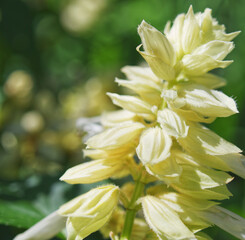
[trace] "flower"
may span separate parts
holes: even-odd
[[[218,25],[217,21],[211,17],[211,10],[207,8],[203,14],[199,13],[195,15],[191,6],[187,14],[182,14],[177,17],[171,29],[169,22],[165,29],[166,36],[144,21],[141,24],[138,29],[142,42],[145,51],[140,51],[141,44],[137,49],[148,63],[152,70],[158,77],[168,81],[180,81],[205,74],[209,71],[215,68],[225,68],[233,61],[222,61],[226,56],[234,47],[233,43],[229,42],[240,33],[236,32],[227,35],[223,26]]]
[[[127,66],[122,69],[128,80],[116,79],[118,84],[134,91],[135,95],[121,95],[113,93],[107,93],[113,103],[123,109],[110,113],[104,114],[101,120],[104,130],[88,139],[86,143],[87,147],[83,154],[93,159],[89,162],[83,163],[68,170],[60,179],[72,184],[94,183],[109,178],[122,178],[130,174],[135,182],[124,184],[122,188],[111,185],[95,188],[62,206],[58,213],[68,218],[67,223],[68,239],[82,239],[100,228],[105,237],[110,236],[112,240],[128,240],[131,235],[133,240],[144,239],[158,239],[162,240],[171,239],[194,239],[203,240],[211,238],[200,231],[214,224],[220,227],[241,239],[245,239],[244,219],[217,206],[219,200],[228,199],[231,195],[226,185],[233,179],[227,172],[232,172],[244,178],[245,174],[244,158],[239,148],[222,138],[201,123],[212,123],[217,117],[227,117],[238,113],[235,101],[223,93],[214,89],[224,85],[225,80],[208,72],[216,68],[226,68],[232,61],[223,60],[235,46],[231,41],[239,32],[227,34],[223,25],[219,25],[217,21],[211,17],[211,10],[207,9],[202,13],[194,14],[191,6],[187,14],[180,14],[175,20],[172,27],[168,23],[163,34],[143,20],[138,29],[142,42],[137,49],[147,62],[150,67],[137,67]],[[114,221],[115,217],[126,218],[123,227],[121,219]],[[148,187],[149,182],[154,187]],[[144,51],[139,50],[143,45]],[[223,218],[227,219],[228,225]]]
[[[68,235],[68,240],[77,239],[75,240],[83,239],[93,232],[94,232],[101,228],[108,220],[111,216],[117,204],[119,195],[119,191],[118,187],[112,185],[108,185],[93,189],[86,193],[80,196],[61,206],[59,210],[59,214],[67,217],[67,223],[66,223]]]

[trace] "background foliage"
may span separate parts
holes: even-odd
[[[71,198],[94,187],[90,185],[70,186],[57,180],[67,168],[83,161],[81,152],[82,146],[81,137],[82,133],[76,134],[75,120],[82,116],[93,116],[114,108],[105,95],[105,91],[121,91],[113,81],[115,76],[123,77],[119,69],[125,65],[135,65],[141,63],[142,59],[135,49],[140,42],[136,29],[143,19],[162,31],[168,20],[173,20],[178,13],[186,12],[191,3],[195,12],[202,11],[207,7],[213,9],[213,16],[227,27],[227,32],[241,30],[242,32],[235,40],[236,47],[227,59],[234,59],[234,63],[226,70],[218,70],[218,74],[226,78],[228,83],[222,90],[236,99],[241,114],[224,119],[218,119],[212,124],[211,128],[226,139],[244,149],[245,137],[245,66],[245,30],[244,21],[245,1],[241,0],[150,0],[88,0],[92,6],[81,5],[82,0],[0,0],[0,11],[0,113],[0,234],[3,240],[12,239],[17,234],[30,226]],[[234,196],[222,205],[245,217],[245,182],[237,177],[229,187]],[[207,230],[214,239],[235,239],[216,228],[212,228]],[[101,239],[98,232],[87,239]]]

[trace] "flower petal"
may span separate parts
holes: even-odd
[[[167,206],[164,202],[157,198],[152,196],[146,196],[141,199],[144,215],[147,222],[152,230],[157,234],[160,239],[164,239],[166,238],[170,240],[171,239],[195,239],[194,235],[184,224],[180,219],[177,213]]]
[[[119,106],[125,109],[126,110],[133,112],[142,116],[148,120],[153,121],[155,118],[151,110],[152,106],[146,102],[137,97],[133,96],[129,96],[125,95],[123,96],[113,93],[107,93],[107,94],[112,100],[114,104]]]
[[[137,154],[139,158],[143,164],[150,164],[150,165],[158,163],[164,160],[169,157],[170,153],[170,149],[172,144],[172,141],[170,137],[159,127],[153,127],[155,128],[150,128],[144,131],[141,136],[139,144],[136,150]]]
[[[128,88],[132,90],[136,93],[145,101],[152,105],[159,105],[161,101],[162,100],[160,96],[161,94],[161,85],[151,81],[143,80],[144,79],[131,81],[126,80],[116,79],[116,82],[121,86],[127,87]]]
[[[103,160],[97,160],[84,163],[73,167],[67,170],[63,176],[59,179],[61,180],[71,184],[86,184],[101,181],[110,177],[120,170],[121,168],[122,170],[123,161],[119,160],[105,159],[101,159]]]
[[[147,67],[131,66],[126,66],[121,69],[121,70],[127,77],[129,80],[134,81],[141,81],[142,79],[148,81],[152,81],[158,83],[162,81],[152,72],[151,68]]]
[[[66,217],[62,216],[55,211],[34,225],[23,233],[18,235],[13,239],[16,240],[30,240],[28,239],[37,240],[44,240],[49,239],[53,237],[57,234],[64,228],[65,228],[66,219],[68,219]]]
[[[182,88],[180,88],[179,93],[180,97],[184,98],[185,100],[185,108],[195,111],[200,114],[204,116],[213,117],[225,117],[229,116],[238,112],[235,101],[231,98],[220,92],[216,90],[211,90],[200,85],[192,84],[187,85],[189,86],[185,86]]]
[[[101,149],[109,150],[124,146],[138,138],[145,126],[142,124],[137,122],[133,123],[129,122],[131,123],[127,123],[116,126],[112,128],[110,128],[101,133],[90,138],[86,143],[88,148]]]
[[[199,55],[197,55],[188,54],[184,56],[182,60],[184,65],[184,72],[188,75],[197,76],[202,75],[213,69],[218,68],[225,68],[230,65],[233,61],[222,61],[216,60],[213,58],[211,56],[198,54]]]
[[[146,169],[150,174],[167,183],[168,184],[179,181],[180,174],[182,173],[182,168],[181,166],[177,164],[176,160],[173,158],[169,157],[163,161],[156,164],[152,165],[149,164],[145,165]]]
[[[157,76],[161,79],[163,79],[169,81],[174,80],[174,79],[176,75],[175,69],[171,66],[167,64],[158,56],[152,55],[146,52],[140,51],[141,44],[136,49],[142,56],[146,61],[156,76]]]
[[[189,79],[194,82],[198,84],[203,85],[208,88],[211,89],[213,89],[225,86],[226,85],[226,81],[225,79],[210,73],[208,73],[198,76],[190,76]]]
[[[200,154],[219,155],[223,155],[227,154],[238,153],[242,151],[237,147],[231,143],[228,142],[210,130],[197,124],[192,126],[189,129],[188,136],[184,139],[180,139],[178,140],[181,146],[186,150],[191,153],[193,152],[196,153]]]
[[[99,229],[108,221],[112,214],[112,213],[118,202],[119,194],[119,188],[115,186],[111,185],[107,185],[93,189],[86,193],[74,199],[60,207],[59,214],[63,215],[68,217],[67,224],[68,240],[81,240]]]
[[[147,23],[143,20],[141,24],[140,24],[138,28],[138,32],[141,38],[144,49],[149,55],[157,56],[158,57],[166,64],[172,66],[175,64],[175,52],[172,45],[164,35],[159,31]]]
[[[194,55],[207,55],[212,57],[213,59],[218,60],[223,60],[234,48],[234,44],[231,42],[216,40],[214,40],[202,45],[194,50],[192,53]]]
[[[164,32],[167,36],[169,40],[173,43],[176,50],[176,52],[178,55],[179,58],[183,53],[182,50],[182,35],[183,25],[185,17],[185,15],[183,14],[179,14],[175,19],[173,25],[168,33],[164,31]]]
[[[158,116],[157,117],[158,121],[161,125],[164,130],[171,136],[173,136],[177,138],[184,138],[187,136],[189,127],[188,127],[183,119],[177,114],[173,111],[169,109],[166,108],[158,112]]]
[[[101,117],[101,122],[103,126],[107,128],[109,127],[113,127],[117,125],[121,124],[125,122],[134,122],[138,119],[136,114],[132,112],[125,110],[118,110],[116,111],[103,113]]]
[[[245,219],[228,210],[218,206],[216,206],[211,208],[207,211],[200,212],[200,216],[221,228],[239,239],[245,239]]]
[[[190,6],[190,7],[187,14],[186,14],[183,26],[182,33],[182,46],[185,53],[191,53],[193,49],[195,49],[200,43],[200,28],[193,12],[192,6]]]

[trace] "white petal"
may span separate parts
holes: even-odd
[[[207,220],[228,232],[239,239],[245,239],[245,219],[228,210],[218,206],[215,206],[206,211],[201,212],[200,215],[204,217]]]
[[[152,106],[146,102],[137,97],[133,96],[129,96],[125,95],[122,96],[117,94],[111,93],[107,93],[107,94],[112,100],[114,104],[119,106],[125,109],[126,110],[133,112],[142,116],[148,120],[152,121],[153,119],[154,121],[155,117],[152,112],[151,110]]]
[[[222,61],[216,60],[210,56],[206,55],[201,55],[199,54],[197,55],[188,54],[184,56],[182,60],[184,65],[184,72],[188,75],[198,76],[204,74],[213,69],[218,68],[225,68],[230,65],[233,61]]]
[[[152,81],[158,83],[162,81],[152,72],[151,68],[147,67],[131,66],[126,66],[121,69],[121,70],[127,77],[130,80],[135,81],[133,80],[139,81],[143,80],[141,79],[148,81]]]
[[[179,57],[182,53],[182,33],[183,25],[185,17],[185,15],[183,14],[179,14],[175,19],[172,27],[169,33],[166,34],[169,40],[170,39],[174,44],[174,46]]]
[[[101,159],[103,160],[97,160],[84,163],[78,165],[71,168],[66,171],[60,179],[61,180],[71,184],[86,184],[101,181],[110,177],[116,173],[120,169],[122,169],[123,161],[119,160],[105,159]]]
[[[112,149],[120,147],[126,145],[132,141],[134,141],[141,133],[144,127],[144,125],[140,123],[127,123],[111,128],[110,128],[99,134],[94,136],[87,141],[86,143],[88,148],[101,149]]]
[[[64,228],[65,228],[67,218],[58,214],[57,211],[55,211],[27,230],[23,233],[18,235],[13,239],[16,240],[47,240],[53,237],[57,234]]]
[[[139,27],[138,28],[138,32],[140,36],[145,50],[149,55],[153,55],[157,56],[162,59],[163,62],[171,66],[175,65],[175,52],[172,45],[164,35],[159,31],[147,23],[143,20]]]
[[[59,212],[60,214],[68,217],[66,227],[68,236],[67,237],[68,240],[81,240],[83,239],[92,233],[100,229],[104,225],[106,224],[111,216],[114,210],[118,203],[119,193],[119,188],[113,185],[108,185],[106,186],[98,187],[89,191],[90,192],[85,193],[63,205],[60,207]]]
[[[204,116],[213,117],[225,117],[229,116],[238,112],[237,110],[235,101],[231,98],[227,96],[223,93],[216,90],[211,90],[200,85],[191,84],[183,88],[180,88],[180,97],[184,98],[186,103],[185,107],[198,113]]]
[[[186,14],[183,26],[182,33],[182,46],[185,53],[191,53],[193,49],[195,49],[200,43],[200,28],[193,12],[192,6],[190,6],[190,7],[187,14]]]
[[[228,108],[226,109],[230,109],[233,113],[238,113],[238,109],[237,108],[236,103],[233,98],[229,97],[223,93],[219,91],[213,90],[211,90],[212,94],[221,102]]]
[[[131,81],[127,80],[116,79],[116,82],[120,85],[128,88],[132,90],[136,93],[145,101],[152,105],[159,105],[161,102],[161,85],[154,82],[141,79],[140,81],[138,80]]]
[[[199,76],[190,76],[189,78],[190,80],[206,87],[210,89],[213,89],[221,87],[227,84],[225,79],[210,73],[207,73]]]
[[[169,185],[174,182],[178,182],[179,180],[180,175],[182,172],[182,167],[178,164],[174,158],[168,157],[170,158],[168,158],[161,162],[153,165],[148,165],[150,164],[145,165],[147,171],[152,175],[163,181]]]
[[[202,45],[194,50],[192,53],[194,55],[207,55],[212,57],[213,59],[218,60],[222,60],[233,50],[234,46],[235,45],[231,42],[228,42],[224,41],[214,40]]]
[[[101,122],[103,126],[107,128],[110,127],[117,126],[115,125],[121,124],[124,122],[134,122],[137,118],[136,114],[132,112],[125,110],[118,110],[116,111],[103,113],[101,117]]]
[[[194,152],[201,154],[218,155],[223,155],[227,154],[238,153],[242,151],[237,147],[231,143],[227,142],[226,140],[222,138],[212,131],[200,125],[196,124],[194,127],[194,125],[189,128],[188,136],[186,138],[182,139],[178,139],[179,142],[182,147],[186,150],[191,153]]]
[[[174,68],[166,63],[158,56],[149,54],[149,53],[141,51],[140,50],[141,45],[139,45],[136,49],[142,56],[146,61],[156,76],[157,76],[161,79],[165,80],[170,81],[174,80],[176,73]]]
[[[242,32],[240,31],[238,31],[227,34],[225,32],[221,31],[214,31],[215,37],[215,39],[217,39],[225,41],[230,41],[232,40]]]
[[[141,93],[155,92],[156,94],[161,92],[161,85],[154,82],[141,79],[142,80],[137,80],[131,81],[119,79],[116,78],[115,82],[116,82],[121,86],[127,87],[128,88],[140,94]]]
[[[202,18],[200,22],[201,28],[202,30],[201,35],[204,42],[206,42],[210,41],[215,38],[213,31],[213,20],[211,14],[212,10],[208,8],[207,8],[202,15]]]
[[[233,153],[235,154],[230,154],[219,156],[221,160],[225,162],[230,168],[229,172],[230,171],[241,177],[245,179],[245,156],[241,155],[243,154]]]
[[[172,145],[172,141],[170,137],[159,127],[153,127],[155,128],[150,128],[143,132],[140,138],[140,141],[136,151],[139,158],[142,162],[144,164],[150,164],[150,165],[158,163],[164,160],[169,157],[171,145]]]
[[[164,129],[165,130],[166,130],[168,134],[177,138],[181,137],[183,138],[187,136],[188,130],[189,127],[188,127],[183,119],[177,114],[173,111],[169,109],[165,108],[164,110],[158,111],[158,118],[157,116],[158,121]]]
[[[180,219],[177,213],[167,206],[164,202],[157,198],[152,196],[146,196],[141,199],[144,215],[146,220],[149,225],[158,236],[162,239],[161,237],[165,237],[168,239],[174,239],[178,240],[183,239],[189,239],[193,238],[195,239],[193,234],[183,223]]]

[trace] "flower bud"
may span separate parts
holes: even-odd
[[[103,159],[99,160],[96,160],[84,163],[73,167],[67,170],[63,176],[59,179],[61,180],[71,184],[86,184],[101,181],[110,177],[116,173],[121,169],[122,169],[123,161],[116,160],[110,159]]]
[[[67,224],[68,240],[78,239],[82,239],[101,228],[110,218],[118,202],[119,192],[119,188],[113,185],[108,185],[93,189],[86,193],[74,199],[60,207],[59,214],[68,217]]]
[[[139,158],[142,162],[144,164],[150,164],[150,165],[158,163],[168,158],[170,154],[170,149],[172,145],[172,141],[171,139],[162,128],[158,127],[153,127],[155,128],[150,128],[144,131],[141,137],[140,136],[140,141],[136,151]]]

